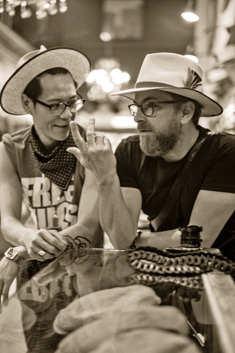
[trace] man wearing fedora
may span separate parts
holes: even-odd
[[[96,179],[99,191],[100,220],[102,227],[108,234],[115,248],[124,249],[132,245],[139,246],[153,246],[161,249],[180,246],[180,233],[179,227],[185,225],[196,225],[202,227],[202,246],[219,248],[223,254],[234,260],[235,250],[235,182],[233,165],[235,158],[235,138],[233,134],[219,133],[215,134],[197,124],[200,116],[209,117],[222,114],[222,107],[216,102],[201,91],[202,77],[203,72],[199,65],[184,56],[173,53],[154,53],[146,56],[141,67],[135,87],[114,93],[131,99],[132,103],[128,106],[131,114],[137,124],[139,134],[122,140],[114,155],[108,139],[95,140],[95,121],[91,118],[87,131],[87,143],[82,139],[76,125],[71,121],[71,128],[77,147],[69,149],[80,161],[84,166],[92,171]],[[150,230],[136,235],[141,208],[148,217],[150,224]]]
[[[90,61],[85,55],[76,49],[60,47],[46,49],[42,45],[41,49],[29,53],[19,60],[17,69],[7,81],[1,91],[1,106],[5,112],[15,115],[31,114],[33,118],[33,126],[11,134],[3,135],[0,150],[1,157],[0,162],[1,224],[2,232],[7,241],[15,246],[8,249],[0,269],[4,271],[4,280],[0,280],[0,296],[2,292],[6,301],[10,285],[20,265],[19,285],[27,281],[38,271],[69,247],[84,248],[92,246],[98,247],[102,246],[103,233],[98,221],[97,192],[93,185],[93,178],[92,173],[86,170],[73,155],[67,152],[67,148],[75,146],[70,130],[69,123],[75,119],[76,112],[81,109],[85,101],[77,91],[84,82],[90,70]],[[77,293],[71,289],[71,281],[64,270],[59,280],[53,288],[52,282],[45,290],[51,301],[51,321],[56,313],[56,306],[65,305],[72,300]],[[38,302],[39,311],[45,310],[43,303],[48,307],[48,302],[34,289],[28,288],[22,295],[24,300]],[[30,223],[23,225],[21,218],[22,204],[23,200],[31,216]],[[78,125],[81,135],[85,136],[85,130]],[[49,352],[50,339],[46,351]],[[84,192],[86,197],[81,198]],[[87,218],[89,208],[89,220]]]

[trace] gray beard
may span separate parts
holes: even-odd
[[[140,147],[144,154],[151,157],[155,157],[162,156],[172,151],[180,139],[180,131],[177,130],[168,135],[158,134],[154,132],[153,132],[147,136],[145,135],[141,135],[140,133]]]

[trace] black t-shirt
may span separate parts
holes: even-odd
[[[158,229],[160,231],[168,230],[177,228],[181,225],[188,225],[195,200],[200,190],[207,190],[234,193],[235,191],[234,163],[235,157],[235,135],[229,134],[214,134],[205,141],[191,162],[185,176],[182,191],[179,199],[176,205],[165,220]],[[148,216],[150,220],[155,218],[161,209],[168,193],[179,172],[181,171],[190,151],[182,160],[175,162],[168,162],[159,157],[155,158],[146,156],[141,150],[139,144],[139,136],[135,135],[122,140],[117,149],[115,154],[117,159],[117,170],[120,181],[121,187],[130,187],[139,189],[142,196],[142,210]],[[235,213],[233,213],[213,245],[218,248],[228,257],[235,256],[235,246],[231,250],[231,243],[235,244]],[[208,130],[198,126],[199,132],[199,136],[206,133]]]

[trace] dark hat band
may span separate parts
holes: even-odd
[[[146,82],[142,81],[143,82],[138,82],[135,84],[135,88],[139,88],[156,87],[160,87],[164,88],[168,87],[171,88],[175,88],[173,87],[177,88],[177,87],[170,85],[162,83],[157,82],[153,82],[147,81]]]

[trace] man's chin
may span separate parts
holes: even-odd
[[[160,154],[158,150],[158,146],[156,146],[156,140],[151,139],[150,136],[140,136],[140,148],[144,154],[150,157],[156,157],[160,156]]]
[[[157,158],[155,157],[159,157],[163,154],[159,151],[156,151],[156,149],[153,151],[146,147],[147,146],[142,146],[140,143],[140,148],[142,152],[146,155],[150,157]]]

